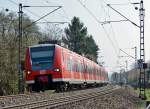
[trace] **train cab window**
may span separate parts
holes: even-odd
[[[31,47],[30,50],[31,60],[32,66],[32,70],[38,70],[49,69],[51,68],[53,63],[54,55],[55,46],[44,46],[40,47]]]

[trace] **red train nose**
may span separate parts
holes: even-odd
[[[48,81],[48,76],[39,76],[38,79],[38,81],[45,83],[49,82]]]

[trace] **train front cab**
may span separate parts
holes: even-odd
[[[53,83],[53,79],[60,78],[62,77],[61,72],[60,52],[59,48],[54,45],[50,44],[46,44],[48,45],[41,45],[30,47],[26,50],[25,65],[25,71],[26,75],[25,79],[28,87],[28,90],[35,91],[50,89],[55,89],[55,84]]]

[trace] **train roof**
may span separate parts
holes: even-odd
[[[29,46],[29,48],[35,47],[39,47],[48,46],[53,46],[57,44],[36,44],[38,45]]]

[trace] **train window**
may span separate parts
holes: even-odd
[[[76,69],[77,67],[77,72],[79,72],[79,66],[78,61],[76,65],[77,65]]]
[[[95,68],[95,75],[97,75],[97,68]]]
[[[68,60],[67,61],[67,70],[70,71],[70,64]]]
[[[85,64],[84,68],[84,72],[87,73],[87,65]]]
[[[36,58],[45,57],[49,57],[53,56],[53,51],[40,51],[38,52],[32,52],[31,55],[32,58]]]
[[[89,73],[89,67],[87,62],[86,67],[86,72]]]
[[[102,69],[100,69],[100,76],[102,76]]]
[[[78,68],[76,67],[78,67],[76,62],[75,65],[75,72],[79,71],[78,70]]]
[[[81,70],[82,74],[84,71],[84,67],[82,63],[81,64]]]
[[[67,62],[67,70],[70,71],[71,71],[72,68],[71,65],[72,67],[70,59],[68,57]]]
[[[96,70],[94,66],[93,69],[93,73],[96,74]]]
[[[89,66],[90,72],[88,73],[92,73],[92,66]]]
[[[75,72],[74,71],[74,60],[72,58],[71,63],[71,71]]]
[[[90,70],[90,66],[88,64],[88,73],[92,72]]]
[[[103,69],[101,69],[101,76],[103,76]]]
[[[98,70],[98,75],[101,76],[101,69]]]
[[[76,72],[76,64],[74,60],[73,67],[73,71]]]
[[[77,64],[77,72],[80,72],[80,66],[78,61]]]
[[[72,62],[72,71],[75,72],[77,71],[77,67],[76,62],[74,59]]]
[[[88,65],[88,73],[91,73],[91,69],[92,70],[90,65],[89,67]]]
[[[88,71],[90,74],[91,70],[90,66],[88,66],[88,67]]]
[[[88,63],[87,65],[86,63],[86,73],[89,73]]]
[[[94,73],[94,69],[92,65],[91,69],[91,73]]]
[[[73,66],[73,61],[74,60],[70,59],[70,71],[73,71],[73,67],[72,64]]]
[[[81,72],[81,64],[78,60],[78,72]]]

